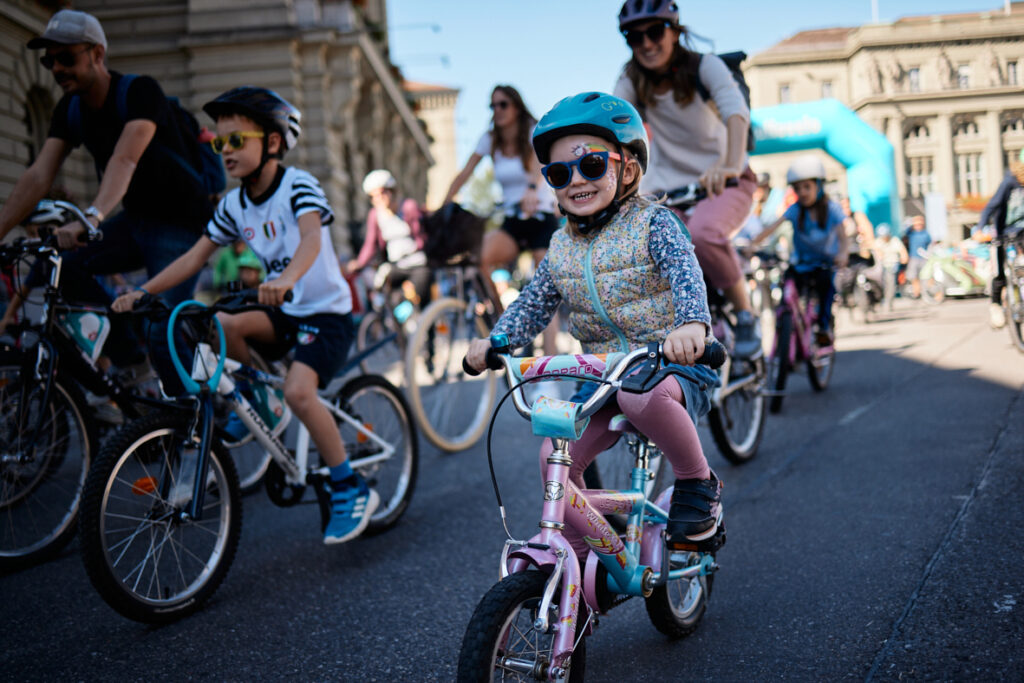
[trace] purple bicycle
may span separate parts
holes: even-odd
[[[614,390],[642,393],[678,370],[664,364],[658,343],[627,353],[565,355],[530,358],[512,357],[504,334],[493,337],[487,367],[507,370],[513,401],[519,413],[531,421],[534,434],[553,438],[554,450],[547,460],[540,532],[529,540],[517,540],[510,534],[492,466],[492,477],[507,537],[500,561],[501,580],[484,595],[470,620],[461,647],[457,680],[583,681],[586,637],[596,625],[596,618],[630,597],[643,596],[651,621],[658,630],[675,638],[692,634],[703,617],[717,566],[714,553],[725,543],[724,524],[712,538],[697,544],[666,546],[664,532],[672,491],[671,486],[649,501],[646,491],[652,444],[620,418],[611,421],[615,428],[637,439],[630,487],[624,490],[579,489],[568,477],[572,462],[567,445],[580,437],[589,419]],[[530,406],[520,388],[524,382],[555,378],[592,380],[601,386],[582,404],[540,396]],[[712,341],[700,361],[716,367],[726,359],[723,346]],[[580,558],[562,532],[567,526],[581,535],[590,550]],[[612,514],[628,515],[625,533],[621,537],[605,517]]]

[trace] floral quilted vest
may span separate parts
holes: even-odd
[[[570,333],[581,342],[584,352],[597,353],[628,350],[650,342],[661,342],[674,327],[674,312],[669,281],[660,274],[657,264],[651,259],[648,247],[649,225],[656,211],[669,211],[663,206],[629,201],[613,220],[595,234],[584,236],[574,235],[566,229],[557,231],[551,241],[547,257],[556,288],[570,309],[568,324]],[[595,293],[605,314],[618,331],[605,322],[593,299]]]

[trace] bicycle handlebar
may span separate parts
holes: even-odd
[[[694,205],[700,201],[707,198],[708,193],[705,187],[698,182],[670,190],[665,193],[665,205],[672,207],[686,207]],[[725,187],[734,187],[738,186],[739,180],[736,178],[728,178],[725,182]]]
[[[45,199],[40,201],[25,222],[36,225],[47,225],[55,223],[64,224],[70,222],[70,217],[72,217],[84,226],[87,232],[87,241],[99,241],[103,239],[103,232],[92,225],[85,214],[74,204],[66,201]]]

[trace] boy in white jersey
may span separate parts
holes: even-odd
[[[271,90],[247,86],[231,89],[203,107],[216,122],[217,136],[212,143],[231,177],[242,179],[241,187],[229,192],[220,202],[205,232],[192,248],[134,292],[120,296],[111,307],[118,312],[128,311],[143,293],[158,294],[198,272],[218,247],[243,238],[262,262],[268,276],[258,289],[260,304],[275,307],[267,311],[249,311],[233,315],[217,314],[224,330],[228,355],[247,364],[249,360],[248,339],[296,351],[285,381],[285,400],[306,427],[331,473],[331,517],[324,535],[324,543],[341,543],[361,535],[379,502],[379,497],[349,465],[334,418],[317,400],[317,386],[324,386],[343,365],[354,336],[351,293],[342,276],[327,227],[335,218],[317,180],[304,170],[283,167],[279,159],[295,144],[300,131],[298,110]],[[284,302],[287,291],[294,293],[291,302]]]

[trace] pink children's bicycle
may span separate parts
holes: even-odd
[[[725,542],[724,524],[715,536],[699,544],[666,546],[664,533],[672,491],[671,486],[649,501],[645,484],[653,475],[648,465],[656,447],[621,418],[612,420],[612,426],[625,434],[635,455],[630,488],[622,490],[579,489],[568,477],[572,462],[567,444],[580,437],[590,417],[615,390],[642,393],[672,373],[682,376],[673,366],[665,366],[658,343],[627,353],[520,358],[511,356],[507,337],[493,336],[487,367],[507,370],[516,409],[533,424],[533,433],[553,439],[554,448],[545,469],[540,533],[527,540],[515,540],[510,533],[492,467],[500,513],[508,536],[500,561],[501,580],[484,595],[467,626],[460,653],[457,681],[583,681],[586,639],[596,625],[597,618],[629,597],[643,596],[651,622],[659,631],[678,638],[694,632],[705,613],[716,565],[715,553]],[[601,386],[583,403],[539,397],[529,406],[520,386],[525,382],[552,378],[593,380]],[[725,359],[724,348],[715,341],[709,345],[701,361],[717,368]],[[563,534],[566,525],[583,538],[589,548],[585,557],[579,557]],[[612,514],[627,515],[626,531],[621,537],[605,517]]]

